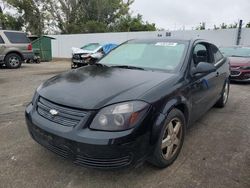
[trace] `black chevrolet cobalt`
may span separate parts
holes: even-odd
[[[67,72],[51,78],[39,86],[35,93],[32,101],[26,108],[26,119],[29,131],[33,139],[46,148],[63,157],[70,159],[75,163],[84,166],[95,168],[118,168],[128,166],[135,166],[147,161],[160,168],[166,167],[174,162],[181,150],[187,128],[196,120],[208,111],[212,106],[224,107],[227,102],[229,94],[229,60],[223,56],[216,46],[204,40],[184,40],[169,38],[167,39],[141,40],[131,40],[122,44],[100,60],[98,63]]]

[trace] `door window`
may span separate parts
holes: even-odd
[[[200,43],[196,45],[193,52],[193,59],[192,57],[194,65],[195,67],[198,63],[202,62],[206,62],[211,63],[211,60],[208,48],[206,44],[204,43]]]
[[[214,63],[216,63],[223,59],[224,57],[217,47],[215,45],[211,45],[212,53],[214,57]]]

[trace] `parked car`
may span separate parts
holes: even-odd
[[[244,46],[231,46],[227,47],[221,47],[220,49],[222,53],[230,59],[231,75],[230,79],[233,81],[248,82],[250,82],[250,47]]]
[[[29,40],[24,32],[7,30],[0,30],[0,66],[6,65],[7,67],[12,69],[20,67],[23,61],[33,58],[34,55],[32,50],[32,46]]]
[[[91,43],[79,48],[72,48],[72,62],[71,67],[72,69],[84,66],[95,63],[96,62],[113,49],[118,46],[115,44],[108,44],[102,45],[98,43]]]
[[[117,168],[141,164],[145,159],[160,168],[166,167],[174,162],[181,150],[187,128],[208,111],[212,106],[224,107],[227,102],[229,94],[229,77],[230,73],[228,59],[220,55],[220,51],[215,45],[203,40],[173,39],[131,40],[121,45],[104,57],[98,63],[61,74],[46,81],[38,87],[31,102],[27,107],[25,112],[28,129],[33,139],[45,147],[59,155],[73,160],[75,164],[96,168]]]

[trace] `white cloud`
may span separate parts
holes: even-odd
[[[184,25],[186,29],[194,28],[199,25],[200,22],[205,22],[208,27],[212,28],[214,24],[218,25],[224,22],[228,24],[240,21],[238,20],[242,18],[244,22],[250,22],[250,0],[186,0],[135,0],[135,1],[131,8],[134,14],[139,13],[143,15],[144,20],[151,22],[156,23],[157,27],[161,28],[170,29],[181,29]]]

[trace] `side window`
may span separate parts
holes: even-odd
[[[0,44],[4,44],[5,43],[2,37],[1,36],[0,34]]]
[[[13,32],[5,31],[4,33],[8,39],[11,43],[28,43],[30,42],[28,38],[27,38],[25,33],[19,32]]]
[[[209,53],[209,51],[207,47],[207,44],[203,43],[201,43],[197,44],[194,48],[193,55],[193,63],[195,67],[198,63],[202,62],[206,62],[211,63],[211,59]]]
[[[212,55],[213,53],[214,59],[215,64],[216,63],[224,58],[224,57],[217,47],[215,45],[211,45]]]

